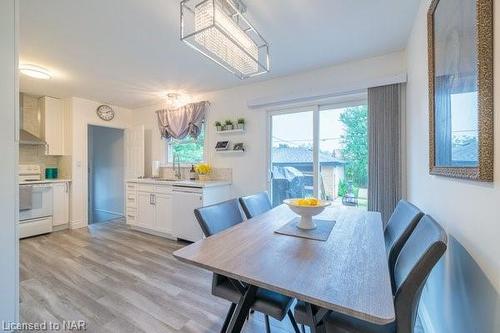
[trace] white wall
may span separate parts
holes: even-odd
[[[371,85],[382,84],[405,72],[405,54],[401,52],[374,58],[367,59],[275,79],[224,90],[208,93],[201,96],[196,96],[195,100],[208,100],[212,104],[207,118],[208,161],[216,167],[233,169],[233,195],[243,195],[265,190],[267,186],[267,158],[266,154],[267,130],[267,112],[263,109],[257,110],[248,108],[247,103],[258,101],[278,101],[311,96],[323,96],[365,89]],[[215,142],[223,137],[215,133],[213,124],[216,120],[235,119],[243,116],[247,121],[246,127],[247,131],[244,135],[234,135],[228,138],[234,142],[241,141],[246,143],[247,151],[242,155],[235,156],[218,154],[214,152]],[[148,160],[162,160],[163,143],[161,142],[154,112],[162,105],[157,105],[134,110],[133,115],[133,124],[144,124],[149,133],[150,144],[146,145],[146,155]]]
[[[98,126],[89,126],[89,158],[89,164],[92,163],[91,167],[92,173],[93,209],[103,211],[120,215],[124,215],[124,173],[125,169],[124,150],[124,131],[121,129],[110,128]]]
[[[407,48],[408,79],[407,92],[407,172],[408,198],[444,226],[449,234],[449,247],[446,254],[431,275],[423,294],[423,307],[431,321],[435,332],[500,332],[500,300],[498,292],[500,288],[500,162],[500,117],[495,116],[495,183],[489,184],[460,180],[429,175],[428,170],[428,114],[428,82],[426,13],[431,0],[423,0]],[[500,52],[495,52],[495,82],[500,82]],[[499,51],[500,33],[500,24],[495,24],[495,49]],[[500,19],[500,3],[495,3],[495,23]],[[500,99],[495,97],[495,107],[497,115],[500,108]],[[495,96],[500,96],[500,84],[495,84]]]
[[[129,127],[131,120],[131,110],[115,106],[111,106],[115,111],[115,118],[111,121],[102,121],[96,114],[97,107],[104,103],[78,98],[71,98],[67,101],[70,109],[72,121],[72,169],[71,214],[71,228],[79,228],[88,225],[88,162],[88,129],[88,125],[94,125],[125,129]]]
[[[15,0],[1,0],[0,5],[0,65],[0,108],[1,112],[0,131],[0,149],[2,156],[2,160],[0,164],[0,213],[0,296],[0,321],[16,321],[18,317],[18,289],[19,273],[18,239],[16,230],[18,215],[18,199],[17,172],[18,144],[17,139],[19,127],[19,120],[17,64],[17,54],[18,10]]]

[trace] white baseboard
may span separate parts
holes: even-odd
[[[134,225],[127,224],[131,229],[139,231],[145,233],[161,237],[176,241],[177,241],[177,238],[167,233],[157,231],[149,229]]]
[[[95,211],[97,211],[101,212],[115,215],[120,216],[124,216],[124,214],[122,213],[112,211],[101,209],[99,209],[95,208]]]
[[[71,221],[70,224],[70,229],[77,229],[87,227],[87,224],[82,221]]]
[[[418,316],[422,325],[423,329],[425,333],[436,333],[427,309],[424,303],[420,302],[418,309]]]

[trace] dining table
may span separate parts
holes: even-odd
[[[383,225],[380,213],[351,207],[328,207],[316,218],[335,223],[326,241],[316,240],[280,234],[275,232],[298,216],[285,205],[280,205],[262,214],[207,238],[200,240],[174,252],[174,257],[181,261],[242,282],[248,287],[241,297],[232,316],[226,332],[240,332],[251,307],[257,288],[264,288],[305,302],[329,310],[379,325],[384,325],[395,321],[395,313],[384,236]]]

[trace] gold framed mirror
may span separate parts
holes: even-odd
[[[493,99],[493,0],[433,0],[428,11],[428,50],[429,72],[429,118],[430,122],[429,133],[429,154],[430,174],[489,182],[493,181],[494,112]]]

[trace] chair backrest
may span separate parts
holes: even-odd
[[[395,304],[397,332],[413,332],[419,302],[423,287],[430,273],[435,265],[446,251],[447,245],[447,235],[443,229],[431,216],[424,215],[403,247],[399,256],[397,259],[394,271],[394,277],[396,285],[396,291],[394,300]]]
[[[268,192],[261,192],[257,194],[239,198],[239,201],[247,218],[249,219],[259,215],[271,209],[272,209],[272,205],[268,196]]]
[[[396,260],[403,246],[411,234],[423,214],[416,206],[404,200],[400,200],[397,205],[386,226],[384,231],[384,235],[390,273],[392,277]],[[392,289],[394,294],[396,288],[393,277],[391,279]]]
[[[200,208],[194,210],[194,213],[198,221],[205,236],[208,237],[242,222],[244,221],[240,211],[237,199],[233,199],[224,202]]]

